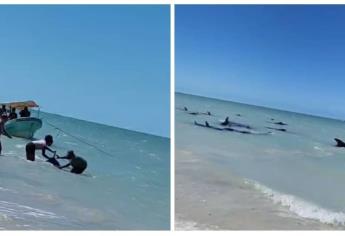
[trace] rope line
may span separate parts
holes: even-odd
[[[67,132],[56,126],[45,120],[45,124],[46,123],[60,132],[61,132],[77,140],[82,143],[94,148],[95,149],[102,153],[107,155],[111,157],[116,157],[110,153],[107,152],[103,150],[97,146],[84,140],[81,138]],[[59,136],[59,133],[58,134]]]

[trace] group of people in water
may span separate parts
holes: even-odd
[[[60,169],[65,169],[63,168],[71,167],[71,172],[77,174],[82,174],[87,167],[87,162],[81,157],[75,155],[74,151],[68,151],[65,156],[61,156],[57,155],[55,151],[50,148],[53,143],[53,139],[52,135],[46,135],[44,139],[30,141],[30,142],[26,144],[26,159],[30,161],[35,161],[35,156],[36,150],[40,150],[42,152],[42,156],[50,163],[56,167]],[[8,120],[15,119],[18,117],[17,113],[15,108],[10,108],[10,110],[7,110],[5,104],[0,109],[0,136],[4,135],[9,138],[13,138],[5,131],[5,124]],[[30,112],[26,106],[19,113],[20,117],[29,117],[31,116]],[[64,159],[69,161],[66,165],[61,165],[57,159]],[[2,152],[2,148],[1,139],[0,140],[0,156]],[[54,155],[51,157],[47,155],[47,151]]]
[[[50,135],[46,135],[44,139],[31,141],[32,142],[27,143],[25,148],[26,150],[26,156],[27,160],[31,161],[35,161],[35,154],[36,150],[40,150],[42,154],[43,157],[46,158],[47,162],[51,163],[52,164],[56,167],[60,169],[63,169],[67,167],[72,167],[71,170],[72,173],[79,174],[83,173],[84,171],[87,167],[87,161],[81,157],[75,155],[74,151],[68,151],[66,155],[64,156],[60,156],[55,153],[57,152],[53,150],[49,147],[53,144],[53,137]],[[65,165],[61,165],[58,160],[58,159],[62,159],[69,160],[69,162]],[[53,154],[53,156],[51,157],[47,156],[47,151]]]

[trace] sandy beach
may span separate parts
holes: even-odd
[[[245,183],[242,179],[235,176],[230,173],[226,173],[222,171],[215,171],[227,167],[216,166],[208,161],[200,153],[196,154],[184,149],[176,149],[176,191],[175,195],[176,203],[176,215],[175,224],[176,230],[293,230],[332,230],[343,229],[342,227],[326,224],[313,220],[302,218],[290,212],[287,208],[274,203],[269,199],[251,186]]]

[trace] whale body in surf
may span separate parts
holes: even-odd
[[[184,111],[188,114],[193,115],[207,115],[211,116],[212,115],[210,111],[205,112],[201,112],[191,111],[186,107],[182,107],[184,108],[178,108],[176,109]]]
[[[286,132],[287,130],[283,128],[277,128],[269,127],[265,127],[268,129],[279,131]]]

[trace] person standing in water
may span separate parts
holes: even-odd
[[[62,169],[71,166],[72,166],[71,172],[76,174],[80,174],[84,172],[84,171],[87,167],[87,161],[82,158],[75,155],[73,151],[68,151],[67,155],[63,157],[61,157],[57,156],[57,159],[66,159],[71,161],[67,164],[58,168]]]
[[[56,152],[49,148],[53,143],[53,137],[50,135],[46,135],[44,139],[32,141],[27,144],[26,147],[26,156],[27,160],[34,161],[35,159],[35,151],[38,150],[42,150],[42,154],[49,162],[50,157],[46,155],[46,150],[50,151],[51,152],[55,155]]]
[[[12,138],[6,131],[4,127],[5,122],[7,121],[7,117],[5,113],[4,112],[0,119],[0,156],[2,152],[1,136],[2,134],[8,137],[8,138]]]
[[[4,103],[0,109],[0,114],[2,115],[4,113],[7,115],[6,105]]]

